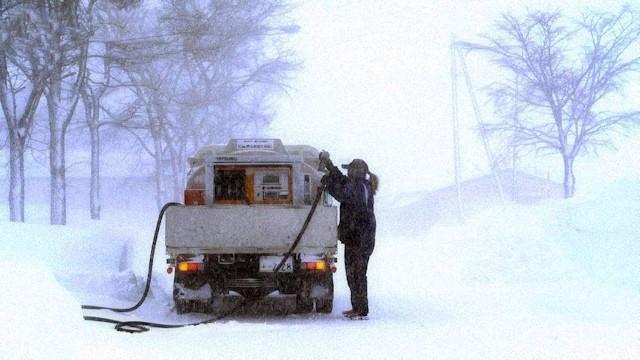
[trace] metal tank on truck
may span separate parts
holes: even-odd
[[[200,149],[195,156],[189,159],[190,169],[184,196],[184,207],[170,207],[166,214],[165,242],[170,271],[175,270],[173,296],[178,313],[193,312],[215,312],[221,310],[225,295],[240,295],[248,299],[258,299],[270,294],[288,295],[295,298],[296,313],[312,312],[331,313],[333,306],[333,273],[336,269],[337,237],[337,207],[332,205],[328,195],[320,195],[323,172],[319,170],[318,150],[306,145],[283,145],[280,139],[233,139],[226,145],[212,145]]]

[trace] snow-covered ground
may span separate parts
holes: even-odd
[[[47,226],[47,204],[30,205],[27,209],[29,224],[8,223],[6,204],[0,204],[0,265],[4,272],[0,284],[4,293],[0,300],[0,359],[44,358],[148,358],[161,359],[218,357],[231,358],[287,358],[552,359],[640,359],[640,181],[637,176],[621,176],[599,185],[597,190],[568,201],[552,201],[526,207],[517,205],[495,206],[473,216],[463,225],[436,226],[420,236],[405,238],[387,235],[378,237],[369,272],[371,314],[368,321],[345,321],[339,313],[349,307],[347,287],[342,266],[337,274],[334,313],[327,315],[238,315],[207,325],[177,329],[153,329],[148,333],[132,335],[114,331],[112,325],[83,321],[80,304],[132,305],[142,291],[156,212],[150,206],[105,208],[103,221],[88,221],[88,210],[81,208],[70,209],[70,226]],[[171,299],[171,276],[165,272],[163,244],[159,243],[151,296],[143,307],[129,316],[95,311],[89,314],[172,323],[188,322],[205,318],[198,315],[176,316]],[[378,221],[384,229],[385,218]]]

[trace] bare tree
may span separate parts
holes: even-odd
[[[497,33],[493,36],[485,36],[487,44],[466,44],[469,48],[484,51],[490,55],[493,61],[509,74],[491,86],[491,94],[495,101],[497,112],[503,115],[498,123],[484,124],[481,130],[507,135],[511,147],[558,154],[563,158],[565,198],[573,197],[576,183],[574,165],[576,157],[587,151],[610,144],[610,134],[617,129],[623,129],[639,116],[639,112],[613,112],[607,100],[619,95],[629,73],[639,70],[638,41],[640,34],[638,22],[630,8],[625,7],[617,13],[604,13],[586,12],[578,22],[567,24],[559,12],[529,12],[523,19],[507,14],[497,23]],[[513,100],[518,104],[517,116],[513,116]]]
[[[46,19],[42,17],[33,4],[14,1],[0,1],[0,103],[7,126],[9,142],[10,182],[9,198],[10,221],[24,222],[24,200],[25,196],[24,177],[24,155],[34,122],[34,116],[43,92],[48,73],[43,55],[46,49],[47,44],[40,35],[46,25]]]
[[[241,1],[190,1],[172,1],[162,15],[162,22],[181,35],[178,39],[180,64],[184,67],[183,85],[172,103],[176,114],[182,114],[195,108],[196,118],[190,121],[177,115],[169,132],[171,148],[172,167],[180,172],[173,177],[178,186],[182,185],[186,171],[185,157],[197,150],[200,144],[224,140],[234,134],[247,133],[247,128],[256,128],[269,122],[271,118],[268,103],[269,95],[275,91],[285,89],[289,74],[298,66],[292,61],[292,55],[283,45],[283,38],[298,30],[286,16],[292,8],[283,0]]]
[[[140,58],[140,52],[128,51],[129,39],[139,38],[144,30],[141,26],[144,22],[147,15],[141,5],[143,0],[105,0],[96,2],[93,8],[87,8],[86,17],[88,32],[91,36],[87,49],[87,56],[86,78],[80,90],[86,125],[89,132],[91,153],[90,168],[90,214],[92,219],[99,219],[101,211],[100,182],[101,129],[105,126],[121,128],[125,122],[131,120],[135,111],[135,104],[120,106],[116,109],[104,109],[103,100],[111,93],[117,98],[129,84],[114,83],[113,76],[120,66],[134,62],[146,61],[144,57]],[[106,111],[110,120],[102,120],[101,114]]]
[[[81,105],[90,137],[92,178],[90,198],[91,218],[99,218],[100,127],[112,124],[131,135],[155,162],[158,202],[180,197],[186,169],[185,158],[202,144],[224,140],[233,133],[244,132],[270,121],[269,97],[275,90],[284,88],[288,75],[295,67],[290,54],[282,44],[285,36],[298,30],[286,16],[290,9],[284,0],[206,0],[164,1],[151,12],[138,0],[54,0],[0,1],[0,100],[7,125],[11,164],[11,219],[24,221],[24,152],[30,135],[38,129],[47,130],[48,137],[38,142],[48,148],[51,183],[51,224],[66,224],[66,178],[65,145],[72,120]],[[33,120],[42,94],[46,99],[48,123],[35,124]],[[100,120],[103,113],[108,119]]]
[[[136,131],[136,137],[145,151],[154,159],[158,206],[167,199],[180,199],[186,171],[186,157],[201,144],[210,141],[212,135],[219,135],[248,123],[268,122],[267,94],[284,86],[288,73],[295,68],[289,52],[284,51],[279,39],[297,30],[284,17],[290,8],[280,0],[239,1],[187,0],[167,2],[161,12],[160,21],[152,34],[135,40],[116,44],[115,53],[138,53],[120,67],[127,77],[128,87],[144,110],[133,120],[124,125],[131,131]]]
[[[108,86],[108,66],[105,66],[105,73],[103,73],[105,83],[101,85],[90,86],[88,81],[79,90],[81,95],[85,116],[86,125],[89,130],[90,138],[91,157],[90,164],[90,214],[91,218],[95,220],[100,219],[101,206],[100,205],[100,135],[99,131],[101,123],[100,119],[101,111],[101,100]],[[88,80],[90,76],[90,72],[88,69],[87,74]]]
[[[86,14],[91,12],[97,0],[91,0],[86,4],[80,0],[69,1],[59,0],[50,0],[39,4],[38,10],[44,18],[48,18],[48,31],[42,34],[47,40],[49,46],[46,61],[50,72],[45,89],[49,124],[49,159],[51,191],[50,210],[50,224],[66,224],[66,183],[65,144],[68,127],[71,122],[81,95],[80,90],[83,86],[85,80],[87,59],[89,32],[86,21]]]
[[[101,208],[100,201],[100,129],[103,125],[111,123],[101,121],[102,107],[102,101],[109,90],[114,90],[111,85],[113,63],[123,59],[116,60],[112,55],[112,43],[127,35],[127,27],[132,26],[132,20],[138,20],[134,8],[138,5],[136,1],[112,1],[98,2],[93,10],[87,13],[87,25],[93,35],[87,47],[87,58],[86,79],[80,89],[81,96],[86,126],[89,131],[91,153],[90,166],[90,192],[89,197],[90,217],[95,220],[100,219]]]
[[[172,174],[167,167],[169,157],[168,152],[172,147],[171,141],[166,141],[171,123],[168,103],[172,102],[172,89],[169,85],[178,81],[180,73],[175,73],[173,64],[164,61],[138,67],[128,73],[128,78],[133,85],[130,89],[142,105],[143,117],[138,117],[137,121],[129,122],[123,125],[130,129],[144,130],[143,135],[138,137],[140,144],[154,162],[157,206],[161,207],[167,199],[168,188],[166,184],[167,176]]]

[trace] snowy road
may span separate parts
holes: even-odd
[[[344,321],[339,312],[350,307],[342,260],[336,278],[336,301],[332,315],[235,315],[213,324],[177,329],[155,329],[143,334],[119,334],[108,324],[82,321],[81,303],[120,306],[134,304],[142,289],[153,219],[137,211],[108,215],[100,224],[79,221],[67,227],[1,222],[0,262],[5,272],[0,285],[7,295],[0,298],[0,359],[44,358],[147,359],[203,358],[208,357],[285,359],[340,358],[490,359],[640,359],[640,300],[638,276],[640,230],[636,225],[636,214],[640,213],[640,201],[615,187],[593,199],[544,204],[527,208],[517,206],[489,209],[460,226],[436,227],[416,238],[398,238],[380,233],[370,265],[369,284],[371,314],[368,321]],[[160,322],[187,322],[204,318],[197,315],[176,316],[170,299],[171,277],[165,273],[161,250],[157,258],[151,299],[130,318]],[[626,190],[640,187],[635,181],[617,184]],[[90,313],[102,316],[119,316],[105,311]],[[47,213],[42,209],[30,209],[37,213]]]
[[[567,287],[573,283],[546,283],[533,285],[461,285],[449,277],[454,273],[443,271],[439,277],[429,265],[438,261],[425,253],[418,258],[411,249],[430,250],[426,240],[382,239],[371,265],[371,301],[372,313],[369,321],[351,321],[341,318],[340,311],[349,307],[343,272],[339,273],[336,280],[337,298],[333,314],[242,316],[232,316],[218,323],[175,330],[153,329],[150,333],[134,336],[118,335],[107,324],[83,324],[93,339],[110,339],[93,344],[88,350],[104,353],[106,357],[172,357],[178,354],[200,358],[211,355],[223,355],[234,358],[313,358],[326,353],[341,357],[345,354],[358,358],[475,358],[482,359],[515,358],[635,358],[639,353],[633,342],[639,338],[631,330],[636,326],[633,322],[591,309],[575,308],[574,299],[567,299]],[[169,296],[165,293],[163,297],[157,296],[141,309],[137,318],[171,323],[199,320],[204,316],[179,316],[172,312]],[[590,294],[604,301],[617,296],[608,294]],[[398,258],[414,259],[401,267],[393,260]],[[587,285],[581,289],[570,289],[570,293],[590,290]],[[617,304],[633,310],[634,303]],[[589,299],[581,298],[581,304],[588,307]],[[550,300],[556,308],[549,308]],[[592,318],[581,318],[589,313]],[[78,353],[83,356],[87,348]]]

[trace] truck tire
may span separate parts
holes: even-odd
[[[312,298],[309,297],[309,295],[306,284],[303,283],[300,287],[296,292],[296,313],[310,313],[313,309],[314,302]]]
[[[180,315],[183,314],[190,312],[191,312],[191,307],[189,303],[190,302],[179,300],[175,300],[175,303],[176,313]]]
[[[316,299],[315,304],[316,312],[320,313],[324,313],[328,314],[332,312],[333,308],[333,298],[334,294],[333,277],[331,274],[328,280],[328,284],[329,294],[324,298],[320,299]]]
[[[313,310],[313,306],[314,304],[313,299],[311,299],[305,296],[301,296],[299,293],[296,297],[296,313],[309,313]]]
[[[333,300],[332,298],[330,299],[317,299],[315,304],[316,306],[316,312],[328,314],[332,312],[333,308]]]

